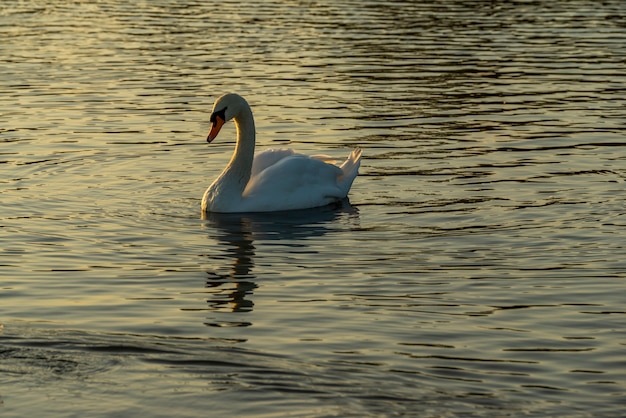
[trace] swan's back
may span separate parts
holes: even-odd
[[[352,184],[357,175],[360,162],[361,150],[356,148],[340,166],[329,163],[329,157],[323,156],[310,156],[299,154],[287,149],[270,149],[257,154],[253,163],[252,175],[243,193],[241,207],[245,211],[266,211],[303,209],[326,205],[346,198]]]

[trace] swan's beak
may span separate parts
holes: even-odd
[[[217,136],[218,134],[225,122],[221,117],[217,116],[214,120],[212,124],[211,129],[209,133],[207,138],[207,142],[211,143]]]

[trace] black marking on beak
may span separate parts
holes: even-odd
[[[225,122],[226,120],[225,114],[227,107],[224,107],[224,108],[218,111],[214,111],[211,115],[210,117],[210,121],[211,123],[215,123],[217,118],[219,117],[223,121]]]

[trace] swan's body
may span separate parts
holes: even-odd
[[[241,96],[234,94],[227,94],[216,99],[211,117],[212,127],[207,139],[210,143],[217,135],[223,124],[233,118],[237,128],[237,142],[235,151],[229,163],[219,176],[207,189],[202,200],[202,211],[207,212],[263,212],[304,209],[328,205],[346,198],[353,182],[357,175],[360,163],[361,149],[355,149],[345,161],[338,166],[331,163],[332,158],[325,156],[308,156],[296,153],[289,149],[268,149],[255,155],[255,130],[253,117],[249,105]]]

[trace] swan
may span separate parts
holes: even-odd
[[[220,97],[215,101],[210,118],[211,128],[206,141],[210,143],[215,139],[223,125],[229,120],[234,119],[237,132],[237,141],[233,156],[223,171],[207,189],[202,199],[202,212],[231,213],[266,212],[305,209],[323,206],[345,199],[358,172],[362,152],[360,148],[353,150],[346,160],[339,165],[335,165],[331,157],[318,155],[309,156],[283,148],[279,149],[271,148],[255,154],[255,126],[251,108],[245,99],[238,94],[230,93]]]

